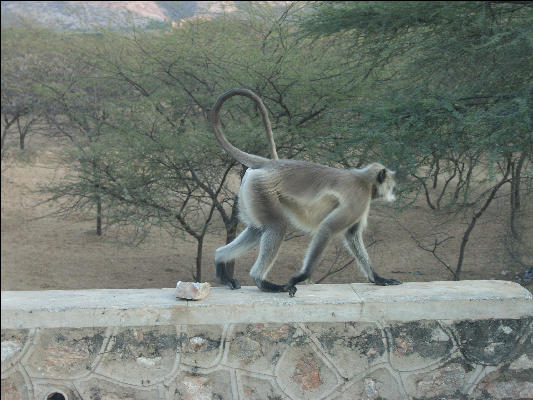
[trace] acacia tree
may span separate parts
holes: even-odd
[[[48,76],[53,63],[50,59],[50,48],[46,40],[55,35],[49,30],[35,26],[24,24],[20,27],[2,27],[1,44],[1,117],[2,121],[1,146],[4,151],[5,143],[8,133],[17,127],[19,148],[24,151],[26,137],[35,127],[37,122],[42,119],[43,111],[43,102],[38,89],[38,82]]]
[[[56,135],[69,139],[71,146],[65,149],[64,154],[74,173],[69,175],[62,181],[43,187],[43,191],[50,194],[49,202],[67,198],[72,201],[63,202],[56,212],[65,215],[95,211],[96,233],[99,237],[103,231],[103,197],[101,191],[102,180],[101,173],[102,154],[99,150],[106,135],[114,134],[114,116],[120,108],[120,101],[127,93],[112,80],[99,74],[93,67],[83,62],[80,56],[86,47],[98,41],[98,37],[71,35],[68,41],[59,40],[55,42],[58,53],[62,55],[61,62],[57,64],[51,74],[38,82],[40,95],[46,106],[46,119],[49,129],[49,135]]]

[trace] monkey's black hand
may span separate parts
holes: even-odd
[[[377,285],[383,286],[394,285],[398,285],[402,283],[402,282],[392,278],[384,278],[376,275],[374,279],[374,283]]]
[[[230,289],[234,290],[235,289],[240,289],[241,287],[237,279],[230,278],[226,283]]]
[[[298,289],[294,286],[288,286],[288,285],[284,288],[287,292],[288,291],[290,297],[294,297],[295,294],[297,290]]]

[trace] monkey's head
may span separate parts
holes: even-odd
[[[388,169],[382,165],[378,163],[373,163],[368,167],[375,175],[375,180],[373,183],[372,196],[372,200],[376,200],[380,199],[388,202],[392,202],[396,200],[396,195],[395,197],[394,190],[396,185],[395,178],[396,172]]]

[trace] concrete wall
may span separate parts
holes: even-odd
[[[380,287],[368,284],[299,286],[296,296],[264,293],[250,286],[235,292],[225,288],[213,288],[210,296],[199,303],[174,299],[174,289],[2,292],[2,399],[45,399],[55,392],[69,399],[113,400],[118,399],[438,399],[510,399],[533,398],[533,299],[528,291],[514,283],[497,281],[463,281],[456,282],[406,283],[400,286]]]

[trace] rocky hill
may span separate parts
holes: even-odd
[[[239,2],[193,1],[1,1],[1,22],[3,26],[16,24],[25,21],[33,21],[62,30],[91,30],[97,27],[130,27],[133,20],[138,27],[156,27],[196,15],[207,14],[213,15],[222,12],[231,12],[236,10]]]

